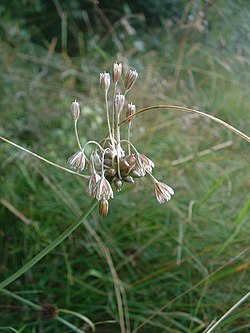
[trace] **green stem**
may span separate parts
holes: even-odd
[[[24,304],[25,304],[36,310],[41,311],[42,309],[42,307],[20,296],[15,294],[14,292],[9,291],[5,289],[1,289],[0,287],[0,292],[5,295],[13,298],[19,301]],[[83,331],[64,319],[58,316],[54,319],[60,322],[66,326],[70,328],[75,332],[80,333],[85,333],[87,332]]]
[[[80,333],[86,333],[86,332],[78,328],[64,319],[60,317],[56,317],[56,320],[60,322],[66,326],[72,329],[73,332]]]
[[[45,256],[50,252],[69,236],[87,217],[90,214],[97,204],[98,200],[97,202],[94,198],[93,200],[80,217],[72,224],[60,235],[51,243],[22,267],[8,278],[2,282],[0,284],[0,289],[4,288],[14,281],[22,275],[31,268]]]
[[[128,124],[128,141],[130,142],[131,131],[131,127],[132,121],[130,120]],[[131,153],[131,148],[129,143],[128,145],[128,155],[132,154]]]
[[[114,148],[114,142],[111,130],[109,115],[108,99],[108,93],[109,92],[105,91],[105,100],[106,114],[108,127],[109,135],[111,142],[111,143]]]
[[[23,303],[24,304],[28,305],[28,306],[33,308],[39,311],[43,310],[42,309],[42,307],[18,295],[13,292],[9,291],[5,289],[0,288],[0,292],[5,295],[8,296],[9,296]]]
[[[79,149],[82,150],[82,149],[79,138],[77,126],[77,120],[75,120],[74,124],[74,128],[77,142]]]
[[[112,135],[114,139],[115,136],[115,99],[117,87],[117,81],[115,84],[113,96],[112,105]]]

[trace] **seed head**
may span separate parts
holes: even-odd
[[[125,80],[125,89],[128,91],[132,88],[136,81],[138,76],[138,74],[136,70],[130,70],[126,73]]]
[[[96,193],[96,189],[98,181],[101,179],[100,175],[98,173],[94,172],[91,176],[89,180],[89,195],[93,197],[95,197]]]
[[[123,109],[125,102],[125,96],[119,93],[119,94],[115,96],[115,108],[118,113],[120,113]]]
[[[97,183],[95,192],[95,196],[98,201],[102,200],[103,199],[110,200],[108,199],[113,198],[113,191],[110,184],[107,179],[106,180],[103,176]]]
[[[117,62],[113,64],[112,79],[114,83],[116,83],[120,80],[122,72],[122,66],[121,62],[119,65]]]
[[[85,167],[85,156],[83,152],[82,151],[78,151],[68,159],[68,162],[70,166],[78,170],[79,171],[83,171]]]
[[[71,105],[71,113],[73,120],[76,120],[74,121],[78,120],[78,119],[80,115],[80,107],[79,103],[75,100]]]
[[[166,184],[162,182],[156,181],[155,184],[155,193],[157,201],[161,204],[165,202],[165,200],[168,201],[171,199],[171,195],[175,194],[174,193],[174,190],[169,186]]]
[[[44,304],[46,305],[42,306],[41,311],[42,318],[48,320],[52,320],[56,318],[58,314],[58,310],[56,306],[53,304]]]
[[[101,73],[100,76],[100,82],[101,86],[104,91],[108,91],[110,86],[110,74],[105,72],[103,73]]]
[[[134,104],[130,103],[127,105],[126,115],[126,119],[128,117],[132,117],[127,121],[132,121],[134,114],[135,116],[136,110],[136,106]]]
[[[99,204],[99,212],[101,216],[106,217],[108,213],[109,205],[108,200],[104,199],[102,199]]]

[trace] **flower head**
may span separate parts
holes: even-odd
[[[108,91],[110,86],[110,74],[105,72],[103,73],[101,73],[100,76],[100,82],[101,86],[104,91]]]
[[[106,179],[103,177],[101,177],[99,181],[97,183],[95,192],[95,196],[98,201],[102,200],[103,199],[110,200],[108,199],[113,198],[113,191],[110,184],[107,179]]]
[[[78,170],[79,171],[83,171],[85,167],[85,159],[86,159],[84,154],[83,151],[78,151],[68,159],[68,162],[70,166]]]
[[[168,201],[171,199],[171,195],[175,194],[174,193],[174,190],[169,186],[166,184],[162,182],[156,181],[155,184],[155,193],[157,201],[161,204],[165,202],[165,200]]]
[[[122,66],[121,62],[119,65],[117,62],[113,64],[112,79],[114,83],[116,83],[120,80],[122,72]]]
[[[125,80],[125,89],[128,91],[132,88],[136,81],[138,76],[138,74],[136,70],[130,70],[126,73]]]

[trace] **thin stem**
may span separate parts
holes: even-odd
[[[13,292],[3,289],[0,288],[0,292],[5,295],[13,298],[21,302],[22,303],[27,305],[36,310],[41,311],[42,311],[43,308],[40,306],[18,295],[17,295]],[[54,319],[62,323],[66,326],[70,328],[75,332],[82,333],[86,333],[72,324],[62,318],[58,316]]]
[[[82,150],[82,146],[81,146],[78,133],[77,124],[77,118],[74,122],[74,127],[77,143],[78,145],[80,150]]]
[[[110,122],[109,117],[108,99],[108,91],[105,91],[105,100],[106,112],[107,120],[109,135],[111,142],[111,143],[114,148],[114,142],[111,130]]]
[[[84,145],[83,150],[84,151],[87,146],[87,145],[92,144],[93,144],[97,145],[100,150],[103,151],[103,149],[100,144],[95,141],[89,141]]]
[[[120,162],[119,164],[120,156],[120,128],[119,124],[120,118],[120,114],[119,110],[117,110],[116,117],[116,142],[117,140],[116,144],[117,158],[117,167],[118,175],[119,179],[121,179],[120,168]]]
[[[33,156],[53,166],[69,173],[77,175],[86,179],[89,179],[89,176],[83,175],[74,171],[73,171],[55,163],[50,161],[39,155],[11,141],[1,136],[0,135],[0,139],[6,142],[7,143],[11,144],[11,145],[16,147],[23,151],[24,151]]]
[[[115,136],[115,99],[117,87],[117,82],[115,82],[113,97],[112,104],[112,135],[114,139]]]
[[[66,326],[72,329],[72,332],[81,333],[86,333],[86,331],[84,331],[78,328],[64,319],[58,316],[57,318],[56,316],[56,320],[60,322]]]
[[[148,176],[149,174],[152,179],[153,179],[154,183],[157,183],[159,181],[153,176],[154,175],[149,172],[147,172]]]
[[[58,309],[59,313],[63,313],[70,314],[74,316],[79,318],[85,322],[90,326],[93,333],[96,332],[95,325],[89,318],[81,314],[74,311],[73,311],[66,309]]]
[[[246,300],[250,297],[250,292],[248,292],[245,296],[241,298],[238,302],[225,313],[215,324],[211,326],[209,330],[206,330],[202,333],[210,333],[227,317],[240,305]]]
[[[102,172],[102,178],[106,178],[104,176],[104,160],[105,150],[103,150],[102,155],[102,166],[101,164]]]
[[[120,143],[125,142],[132,147],[137,155],[139,155],[139,152],[138,151],[133,144],[129,141],[125,139],[124,139],[120,141]]]
[[[223,269],[233,263],[243,255],[249,251],[249,247],[242,251],[234,257],[232,258],[220,267],[192,286],[183,292],[179,295],[175,297],[167,303],[153,313],[140,324],[132,331],[132,333],[136,333],[144,326],[148,323],[155,317],[160,314],[167,308],[182,297],[189,293],[191,291],[195,289],[199,286],[207,282],[210,278],[214,276]]]
[[[45,248],[22,267],[17,271],[5,280],[4,281],[0,283],[0,289],[4,288],[14,281],[30,269],[45,256],[50,252],[68,237],[75,229],[81,225],[81,224],[87,217],[90,214],[97,204],[97,202],[94,198],[93,200],[90,204],[78,219],[73,223],[60,235]]]
[[[229,124],[218,118],[209,114],[193,109],[179,106],[171,105],[158,105],[156,106],[152,106],[139,110],[135,115],[125,118],[119,125],[123,124],[124,123],[130,119],[143,113],[146,112],[156,109],[169,110],[173,110],[183,112],[194,113],[199,115],[210,119],[220,124],[236,134],[245,140],[249,142],[250,142],[250,137],[245,134]]]
[[[130,142],[131,133],[131,129],[132,121],[129,121],[128,126],[128,133],[127,138],[128,136],[128,141]],[[132,154],[131,153],[131,148],[129,143],[128,145],[128,155]]]
[[[111,254],[109,250],[105,245],[94,229],[92,227],[86,220],[84,223],[89,232],[90,232],[95,239],[101,250],[109,266],[111,274],[113,279],[116,297],[118,311],[119,315],[119,319],[120,323],[121,333],[130,333],[130,325],[127,318],[126,323],[128,324],[127,328],[125,327],[124,314],[123,306],[121,294],[122,292],[124,300],[126,297],[125,291],[119,278],[114,265],[113,262]]]
[[[42,307],[22,297],[6,289],[0,288],[0,292],[5,295],[8,296],[9,296],[23,303],[24,304],[25,304],[39,311],[43,310],[42,309]]]

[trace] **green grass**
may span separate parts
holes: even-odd
[[[96,333],[120,332],[118,312],[110,257],[126,293],[132,331],[143,333],[203,332],[213,319],[221,316],[249,291],[249,191],[250,167],[249,144],[216,123],[188,114],[162,110],[148,113],[137,118],[134,123],[132,140],[138,148],[155,161],[157,177],[175,188],[175,195],[168,204],[159,206],[154,197],[153,184],[145,179],[138,181],[135,186],[126,185],[110,203],[110,214],[103,220],[95,210],[71,236],[22,276],[6,288],[13,293],[39,306],[49,303],[87,317],[96,323]],[[59,164],[66,166],[66,161],[76,148],[69,108],[73,99],[78,99],[82,106],[82,116],[79,126],[82,139],[101,139],[106,133],[102,95],[98,82],[98,73],[111,68],[116,51],[107,51],[103,46],[104,60],[100,54],[89,53],[82,57],[69,58],[57,53],[48,56],[46,49],[28,42],[14,48],[1,41],[0,75],[2,83],[0,133],[4,136]],[[137,68],[140,74],[135,88],[129,96],[139,109],[145,106],[167,103],[199,108],[228,122],[249,135],[249,93],[246,73],[250,68],[230,47],[222,51],[217,46],[216,23],[206,37],[191,33],[181,44],[181,37],[175,41],[172,34],[152,31],[152,38],[157,36],[162,47],[156,52],[149,49],[130,57],[129,51],[123,55],[130,65]],[[0,269],[1,282],[35,256],[69,226],[90,203],[85,180],[49,166],[5,143],[1,143],[1,176],[0,199],[6,201],[30,220],[31,224],[27,225],[4,205],[0,205],[1,264]],[[40,311],[11,296],[0,294],[0,332],[69,332],[73,331],[57,321],[42,318]],[[216,332],[249,332],[249,304],[245,302],[223,322]],[[83,331],[90,332],[89,326],[73,313],[60,312],[60,316]],[[236,21],[241,22],[241,17],[236,15],[231,31],[226,11],[225,34],[219,33],[237,48],[234,34],[230,35]],[[198,155],[202,151],[223,143],[225,148]],[[125,50],[133,40],[128,39]]]

